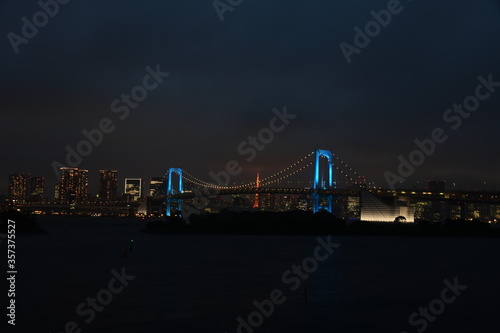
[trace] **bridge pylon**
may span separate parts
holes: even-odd
[[[314,182],[313,189],[316,191],[324,189],[329,189],[337,187],[333,179],[333,155],[332,151],[328,150],[316,149],[315,156],[315,167]],[[321,195],[320,196],[318,192],[314,192],[312,196],[313,196],[313,212],[316,213],[321,209],[325,209],[325,206],[320,206],[320,198],[327,198],[328,204],[326,208],[331,214],[333,207],[333,195]],[[328,164],[328,179],[326,183],[323,178],[322,180],[321,164],[321,157],[326,157]]]
[[[182,199],[172,198],[171,196],[176,194],[180,194],[184,192],[183,185],[183,180],[182,176],[183,170],[180,168],[169,168],[167,174],[167,178],[166,201],[166,216],[171,216],[172,209],[173,203],[177,209],[182,212]],[[173,174],[175,173],[179,175],[177,190],[175,189],[173,181]]]

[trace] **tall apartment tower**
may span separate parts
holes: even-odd
[[[29,197],[29,201],[34,202],[41,202],[44,196],[44,177],[31,177],[30,182]]]
[[[59,201],[62,203],[82,203],[88,199],[88,170],[82,170],[77,168],[61,167],[60,169],[61,181],[59,184]]]
[[[99,195],[100,199],[104,202],[113,202],[117,200],[117,191],[118,185],[117,176],[118,170],[100,170],[99,187]]]
[[[29,187],[30,173],[16,173],[9,175],[9,188],[8,195],[10,199],[20,202],[26,202],[29,197]]]

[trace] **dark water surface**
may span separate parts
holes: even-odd
[[[305,280],[296,279],[301,283],[296,292],[290,289],[295,283],[285,283],[281,276],[294,265],[311,256],[318,245],[316,236],[194,235],[156,235],[140,233],[145,223],[138,219],[43,218],[39,220],[47,235],[18,235],[16,247],[18,272],[16,291],[17,313],[16,332],[65,332],[65,324],[73,320],[82,332],[236,332],[238,327],[237,317],[247,318],[256,308],[251,302],[268,300],[271,291],[278,289],[284,292],[285,302],[275,306],[274,311],[254,332],[415,332],[424,326],[423,321],[412,327],[408,321],[411,314],[441,297],[445,278],[452,282],[456,276],[459,283],[468,287],[441,311],[438,302],[433,303],[442,313],[429,320],[425,332],[498,332],[500,328],[499,268],[500,240],[478,238],[333,236],[332,240],[342,245]],[[107,289],[115,268],[120,273],[124,266],[127,274],[135,276],[121,292],[112,295],[112,300],[90,321],[90,310],[84,316],[77,314],[76,308],[89,297],[95,297],[103,289]],[[128,247],[133,238],[133,249]]]

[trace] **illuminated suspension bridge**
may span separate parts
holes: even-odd
[[[317,149],[283,169],[265,178],[257,177],[256,181],[232,185],[226,184],[215,177],[213,182],[205,181],[180,168],[170,168],[167,173],[166,210],[166,215],[170,217],[175,209],[182,211],[183,200],[205,195],[214,195],[255,194],[255,200],[257,204],[259,194],[302,194],[309,195],[313,202],[312,209],[315,213],[321,210],[332,212],[334,196],[360,196],[360,190],[366,187],[365,177],[361,176],[335,154],[328,150]],[[188,183],[192,190],[184,190]],[[227,180],[230,175],[224,170]]]

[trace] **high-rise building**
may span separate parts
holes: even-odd
[[[259,208],[270,211],[274,210],[276,205],[276,196],[270,193],[266,193],[259,195]]]
[[[129,197],[129,200],[134,201],[139,201],[142,196],[142,179],[140,178],[126,178],[125,181],[125,189],[124,193]]]
[[[60,202],[61,200],[61,193],[60,191],[61,185],[60,183],[56,183],[55,186],[54,193],[54,197],[57,202]]]
[[[41,202],[43,198],[44,194],[44,177],[31,177],[30,182],[30,190],[29,201],[34,202]]]
[[[29,185],[30,173],[19,173],[15,174],[9,174],[9,189],[8,194],[10,199],[20,202],[26,202],[29,197]]]
[[[59,184],[59,201],[63,203],[82,203],[88,199],[88,170],[81,170],[77,168],[61,167],[60,169],[61,181]]]
[[[88,191],[89,183],[89,171],[87,170],[83,170],[79,169],[78,172],[77,193],[77,202],[83,202],[88,200],[89,195]]]
[[[117,176],[117,170],[100,170],[99,187],[99,196],[102,201],[107,202],[112,202],[117,200],[117,189],[118,185]]]
[[[152,177],[150,181],[150,191],[149,195],[153,197],[162,197],[166,192],[165,186],[166,186],[165,182],[165,178],[161,177]]]

